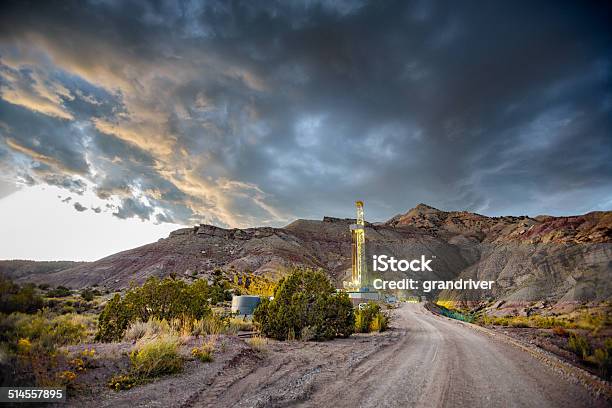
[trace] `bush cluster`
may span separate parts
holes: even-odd
[[[590,358],[600,368],[600,372],[601,376],[607,379],[611,378],[612,370],[612,338],[607,338],[604,342],[604,348],[596,348],[593,354]]]
[[[262,276],[258,276],[251,273],[243,273],[241,274],[236,274],[233,281],[235,286],[240,289],[240,293],[265,296],[272,296],[277,282]]]
[[[47,296],[49,297],[53,297],[58,298],[70,296],[73,293],[70,289],[63,286],[58,286],[57,288],[48,290],[47,292]]]
[[[97,339],[103,341],[113,341],[120,340],[131,323],[138,321],[146,322],[151,318],[164,319],[168,321],[175,319],[186,320],[200,319],[212,313],[209,304],[211,288],[205,280],[199,280],[190,285],[183,281],[167,278],[162,280],[152,277],[146,281],[142,287],[134,287],[127,291],[123,298],[118,294],[108,301],[99,317]]]
[[[100,294],[98,293],[100,292],[87,288],[81,291],[81,297],[86,301],[90,301],[94,300],[95,296]]]
[[[373,302],[370,302],[355,312],[355,331],[359,333],[365,333],[375,331],[383,332],[388,328],[389,318],[385,313],[381,311],[380,305]]]
[[[528,328],[553,329],[557,328],[572,329],[581,329],[595,331],[612,324],[612,320],[608,313],[585,310],[561,316],[543,316],[539,314],[532,314],[529,316],[505,316],[497,317],[484,314],[480,316],[478,322],[487,325],[495,325],[522,328]]]
[[[85,315],[69,314],[56,316],[40,311],[37,314],[31,315],[20,313],[15,313],[4,316],[0,316],[0,340],[4,342],[17,344],[18,339],[27,339],[34,343],[39,343],[45,350],[54,350],[56,346],[61,346],[79,343],[87,339],[93,328],[93,321]]]
[[[269,337],[281,340],[302,338],[302,333],[307,333],[314,340],[324,340],[334,338],[338,336],[346,337],[354,332],[354,324],[355,318],[352,305],[346,293],[336,293],[335,288],[322,271],[316,271],[306,268],[294,268],[291,274],[280,281],[275,290],[273,301],[264,298],[254,313],[254,319],[263,334]]]
[[[42,297],[38,294],[34,285],[32,284],[27,284],[23,286],[20,286],[14,283],[9,279],[0,276],[0,312],[9,314],[14,312],[33,313],[42,308],[44,304]]]
[[[609,378],[612,373],[612,338],[606,338],[602,348],[594,348],[589,342],[587,338],[575,333],[570,333],[567,343],[567,348],[575,354],[586,363],[596,365],[599,369],[601,377]]]
[[[13,313],[9,315],[0,314],[0,338],[5,354],[6,371],[11,373],[10,377],[4,377],[4,372],[0,374],[0,381],[6,384],[19,385],[32,385],[47,386],[68,385],[73,379],[71,375],[57,371],[65,359],[62,353],[58,353],[58,347],[83,342],[92,337],[95,321],[89,316],[72,314],[58,315],[45,310],[35,314]]]
[[[129,373],[116,375],[112,377],[108,383],[108,386],[116,390],[129,389],[136,385],[161,376],[180,372],[183,368],[184,359],[178,354],[178,348],[179,342],[175,337],[169,336],[162,336],[162,337],[148,341],[130,353],[130,363],[131,365]]]
[[[133,351],[130,355],[130,360],[132,367],[132,372],[137,376],[141,378],[153,378],[181,371],[183,366],[183,360],[178,354],[178,341],[172,337],[161,337],[161,338],[149,341],[139,349]]]
[[[575,333],[571,333],[568,340],[568,348],[573,352],[580,358],[585,359],[589,356],[591,352],[591,348],[588,340],[584,337]]]

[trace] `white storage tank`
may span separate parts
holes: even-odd
[[[233,296],[232,301],[231,312],[240,315],[252,315],[255,309],[259,304],[261,300],[259,296],[249,295],[242,295],[240,296]]]

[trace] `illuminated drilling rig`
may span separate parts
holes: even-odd
[[[350,228],[352,240],[352,267],[351,282],[344,282],[344,286],[346,290],[355,291],[360,291],[363,287],[367,285],[367,271],[365,249],[365,228],[363,202],[361,201],[355,201],[357,213],[356,223],[350,225]]]

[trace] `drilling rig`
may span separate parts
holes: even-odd
[[[352,240],[352,282],[357,288],[361,288],[365,284],[367,284],[367,269],[365,257],[365,228],[363,202],[361,201],[355,201],[357,213],[356,223],[350,225]]]
[[[355,223],[350,225],[352,244],[352,261],[351,282],[343,282],[344,290],[348,293],[349,297],[354,304],[359,304],[363,302],[380,300],[379,293],[370,290],[367,270],[365,240],[364,202],[360,201],[356,201],[357,218]]]
[[[365,227],[363,203],[362,201],[357,201],[355,202],[357,213],[356,223],[350,225],[351,236],[352,240],[352,265],[351,282],[344,282],[344,288],[349,291],[361,291],[367,284],[367,269],[365,249]]]

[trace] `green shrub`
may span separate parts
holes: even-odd
[[[355,312],[355,331],[359,333],[365,333],[373,331],[385,331],[388,327],[388,316],[381,311],[380,305],[373,302],[369,302],[362,308]]]
[[[8,342],[15,342],[19,339],[28,339],[39,344],[46,350],[54,350],[57,346],[61,346],[83,342],[89,337],[93,329],[93,322],[89,317],[75,314],[62,315],[53,317],[46,314],[41,311],[34,315],[29,315],[20,313],[16,313],[3,317],[0,321],[0,327],[2,330],[2,340]]]
[[[27,284],[23,286],[19,286],[8,279],[0,276],[0,312],[9,314],[14,312],[33,313],[42,308],[44,304],[42,297],[36,292],[35,286],[31,284]]]
[[[13,313],[9,315],[0,314],[0,336],[3,358],[3,368],[12,373],[9,381],[12,385],[47,386],[70,385],[75,374],[71,371],[57,371],[66,366],[66,358],[64,353],[58,351],[59,347],[71,344],[76,344],[88,340],[93,332],[94,320],[88,316],[76,315],[56,315],[44,310],[35,314]]]
[[[595,349],[592,357],[592,361],[599,367],[601,376],[604,378],[609,378],[612,373],[612,338],[607,338],[604,343],[604,347]]]
[[[57,298],[70,296],[72,294],[71,290],[63,286],[58,286],[57,288],[53,289],[47,291],[47,296],[50,297],[55,297]]]
[[[115,294],[113,298],[108,301],[98,319],[98,332],[96,335],[96,340],[109,341],[113,341],[121,338],[131,321],[135,321],[133,310],[130,309],[126,303],[124,303],[119,294]]]
[[[130,353],[130,371],[127,373],[122,373],[115,375],[108,381],[107,385],[116,391],[130,389],[135,386],[160,376],[173,374],[182,371],[184,361],[178,352],[179,341],[175,336],[163,335],[161,337],[138,342],[137,348]]]
[[[94,291],[90,289],[84,289],[81,293],[81,297],[86,301],[91,301],[94,299],[95,295],[94,296]]]
[[[589,344],[587,339],[579,334],[571,333],[568,342],[568,348],[573,352],[579,357],[583,359],[587,359],[591,352],[591,348]]]
[[[81,343],[86,340],[92,328],[92,322],[85,316],[76,314],[58,316],[51,320],[51,328],[50,333],[53,338],[56,345],[64,345]]]
[[[198,281],[191,285],[179,280],[168,278],[161,280],[154,278],[149,278],[142,287],[130,288],[122,299],[118,293],[108,302],[99,317],[97,339],[104,341],[114,341],[122,338],[129,324],[140,320],[145,322],[152,318],[169,321],[176,319],[184,321],[202,318],[211,314],[208,300],[209,296],[208,287],[205,281]]]
[[[132,373],[137,377],[143,379],[149,379],[169,374],[173,374],[181,371],[183,367],[183,360],[178,353],[178,342],[176,338],[165,336],[160,338],[151,340],[144,344],[141,348],[133,351],[130,355],[130,360],[132,367]]]
[[[280,340],[285,340],[291,338],[301,338],[303,329],[308,327],[313,339],[318,340],[331,339],[338,336],[346,337],[354,332],[354,317],[352,305],[346,293],[336,293],[335,289],[323,272],[304,268],[295,268],[291,274],[280,281],[275,291],[273,301],[264,297],[254,313],[254,320],[259,326],[262,333],[267,336]]]

